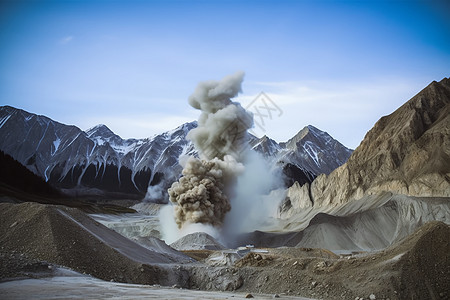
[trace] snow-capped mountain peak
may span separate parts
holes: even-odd
[[[328,174],[336,168],[346,162],[353,150],[347,148],[336,140],[331,137],[328,133],[320,130],[312,125],[308,125],[298,132],[295,136],[284,143],[280,143],[280,145],[283,149],[280,153],[280,159],[297,165],[317,175],[323,173]],[[300,166],[295,162],[301,162]]]
[[[282,148],[277,142],[264,135],[262,138],[251,141],[252,149],[263,154],[266,157],[275,157],[279,153]]]
[[[116,148],[122,152],[133,142],[127,142],[127,140],[123,140],[120,136],[117,135],[112,131],[104,124],[99,124],[85,131],[87,137],[100,146],[108,143],[111,147]]]
[[[162,134],[164,136],[168,138],[171,138],[175,136],[179,136],[183,135],[186,136],[188,132],[192,129],[197,127],[197,121],[193,121],[191,122],[185,123],[172,130],[166,132]]]
[[[85,131],[88,137],[95,137],[100,136],[104,138],[110,138],[108,137],[118,136],[105,125],[103,124],[99,124]]]

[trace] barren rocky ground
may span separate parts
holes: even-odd
[[[53,270],[59,265],[109,281],[146,284],[158,284],[195,290],[224,291],[235,291],[243,293],[277,295],[281,297],[299,296],[317,299],[370,299],[371,295],[379,299],[448,299],[450,295],[450,257],[449,248],[450,227],[443,222],[429,222],[413,234],[384,250],[371,253],[356,253],[345,255],[338,255],[328,250],[321,249],[288,247],[251,249],[238,255],[232,250],[201,250],[178,252],[157,249],[158,242],[153,240],[148,248],[144,248],[96,222],[77,209],[31,203],[19,204],[1,204],[0,215],[0,273],[1,282],[17,279],[54,276]],[[0,290],[6,285],[0,283]]]
[[[450,230],[449,226],[439,222],[432,222],[425,225],[417,232],[400,243],[385,250],[373,253],[360,253],[351,255],[339,256],[327,250],[306,248],[287,248],[265,249],[268,253],[250,253],[235,263],[233,271],[245,278],[239,290],[276,293],[324,299],[354,299],[358,296],[362,299],[369,299],[370,295],[375,295],[376,299],[448,299],[450,291],[450,264],[449,244]]]

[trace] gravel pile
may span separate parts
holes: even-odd
[[[187,256],[185,260],[181,259],[182,254],[172,255],[168,253],[160,253],[158,249],[152,250],[139,245],[98,223],[77,209],[51,205],[44,205],[33,203],[13,204],[1,203],[0,208],[0,243],[2,252],[23,254],[30,259],[35,259],[68,267],[81,273],[90,274],[98,278],[110,281],[151,284],[180,284],[179,278],[185,276],[182,270],[176,265],[190,260]]]
[[[173,248],[179,250],[222,250],[226,248],[211,236],[206,233],[202,232],[197,232],[195,233],[189,234],[179,239],[170,245]]]

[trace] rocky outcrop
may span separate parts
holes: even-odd
[[[305,184],[311,184],[316,177],[315,174],[294,164],[282,162],[278,162],[277,165],[281,168],[285,185],[287,187],[289,187],[296,183],[302,186]]]
[[[301,185],[296,181],[292,186],[287,189],[287,193],[285,198],[279,206],[277,217],[282,218],[290,218],[296,211],[301,210],[308,208],[312,208],[313,204],[310,198],[309,191],[310,193],[310,186],[308,182],[303,185]]]
[[[361,198],[365,195],[377,194],[385,191],[412,196],[433,197],[450,197],[450,79],[446,78],[439,82],[433,82],[419,93],[390,115],[381,118],[367,134],[361,144],[352,154],[347,163],[336,169],[329,175],[319,175],[311,185],[312,202],[319,206],[333,206]]]

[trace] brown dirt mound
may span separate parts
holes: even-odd
[[[262,249],[268,251],[267,253],[261,252],[251,252],[246,255],[235,263],[235,267],[265,267],[270,266],[273,268],[283,268],[286,262],[292,261],[292,263],[295,267],[299,262],[297,261],[316,258],[329,259],[337,259],[340,257],[330,251],[324,249],[302,248],[297,248],[284,247],[280,248],[272,248]],[[301,266],[301,262],[299,266]]]
[[[302,249],[286,248],[268,249],[269,253],[251,253],[235,263],[233,267],[238,269],[237,274],[241,275],[244,281],[240,291],[285,294],[324,299],[354,299],[358,297],[367,300],[372,293],[379,299],[449,299],[450,265],[449,256],[450,226],[440,222],[431,222],[421,227],[418,231],[387,249],[373,253],[361,253],[356,255],[338,256],[326,250],[318,249]]]
[[[242,259],[238,260],[235,264],[236,267],[265,267],[271,265],[274,260],[277,259],[277,256],[270,255],[263,253],[251,253],[253,252],[246,254]]]
[[[430,222],[421,227],[417,232],[407,238],[402,246],[410,249],[400,260],[400,291],[405,299],[449,299],[450,295],[450,226],[440,222]],[[414,289],[409,288],[414,286]]]

